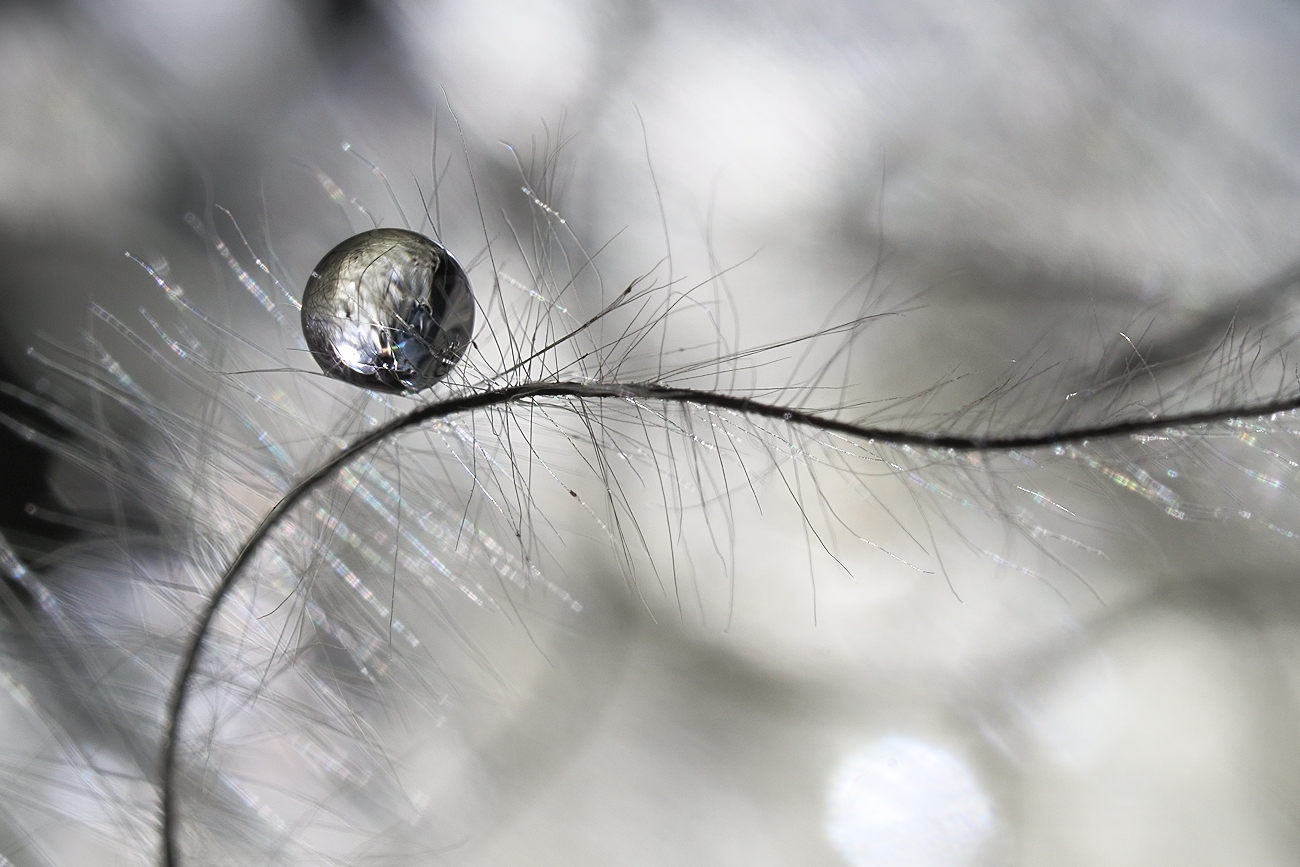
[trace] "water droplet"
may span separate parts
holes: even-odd
[[[401,394],[417,393],[438,383],[456,366],[470,342],[474,320],[474,302],[467,274],[444,247],[423,235],[407,230],[386,228],[366,231],[344,240],[325,255],[310,276],[303,296],[302,325],[307,344],[319,366],[328,376],[368,389]]]

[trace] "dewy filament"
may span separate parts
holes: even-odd
[[[168,704],[162,743],[162,826],[167,867],[180,866],[175,778],[180,725],[212,621],[242,573],[272,531],[322,483],[373,450],[420,426],[495,408],[566,407],[585,417],[602,415],[594,404],[613,400],[665,417],[654,405],[688,408],[804,428],[814,436],[831,434],[887,448],[916,448],[941,460],[943,454],[1024,452],[1153,434],[1247,418],[1279,415],[1300,408],[1300,397],[1292,395],[1260,403],[1109,422],[1071,429],[998,436],[978,436],[920,432],[847,421],[747,397],[649,382],[538,381],[472,391],[430,401],[401,414],[350,442],[293,484],[259,522],[225,570],[198,617]],[[332,250],[313,273],[303,300],[303,325],[309,347],[327,375],[365,388],[399,392],[423,390],[444,378],[467,347],[474,315],[468,281],[458,264],[437,243],[410,231],[376,230],[349,239]]]

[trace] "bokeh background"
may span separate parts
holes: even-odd
[[[300,283],[324,250],[365,224],[350,198],[388,225],[401,219],[377,175],[342,144],[383,170],[411,215],[437,186],[442,234],[464,259],[512,243],[500,226],[559,217],[615,288],[652,271],[664,285],[711,284],[733,348],[765,345],[834,325],[871,303],[894,314],[858,340],[831,384],[811,382],[797,352],[768,354],[744,383],[788,385],[806,408],[849,412],[888,399],[873,417],[909,427],[1009,431],[1275,394],[1297,382],[1285,354],[1300,229],[1300,8],[1280,0],[1230,2],[683,2],[483,1],[10,2],[0,4],[0,357],[10,381],[77,407],[77,387],[26,354],[29,346],[77,345],[93,302],[127,316],[157,290],[126,252],[182,275],[186,293],[238,329],[247,305],[208,267],[209,245],[184,219],[225,207],[286,280]],[[604,653],[585,693],[533,685],[536,665],[520,667],[521,692],[532,700],[484,750],[535,744],[546,760],[490,762],[496,786],[440,801],[484,818],[424,861],[451,864],[1199,865],[1295,863],[1300,847],[1300,607],[1294,535],[1285,515],[1300,455],[1282,418],[1250,433],[1269,443],[1241,458],[1218,431],[1190,430],[1178,445],[1181,464],[1097,449],[995,484],[984,530],[951,518],[960,489],[904,486],[863,507],[874,551],[815,566],[797,510],[738,518],[741,551],[731,569],[697,578],[706,599],[735,595],[730,615],[627,589],[593,554],[575,549]],[[5,439],[3,530],[18,553],[35,564],[83,540],[95,516],[149,517],[105,500],[104,487],[14,434]],[[75,830],[72,814],[122,794],[78,789],[77,774],[29,763],[0,790],[11,811],[0,864],[154,863],[146,832],[133,843]],[[1016,487],[1060,519],[1083,566],[1057,559],[1060,582],[1021,565],[995,539],[1046,525],[1017,520]],[[6,680],[15,715],[73,688],[56,671],[14,665]],[[689,316],[646,355],[714,345]],[[1181,510],[1150,477],[1157,465],[1165,481],[1194,476],[1194,508]],[[1129,397],[1077,412],[1065,400],[1117,381]],[[865,499],[859,487],[822,477],[825,499],[851,512]],[[1078,480],[1129,460],[1123,490]],[[124,807],[148,825],[155,809],[146,785]],[[199,417],[203,403],[177,391],[171,410]],[[58,581],[101,582],[91,559]],[[1075,499],[1044,506],[1045,476]],[[342,208],[322,192],[321,173],[343,184]],[[166,403],[166,376],[135,372]],[[150,571],[105,557],[104,572]],[[546,188],[521,195],[521,178],[546,178]],[[5,412],[30,421],[35,412],[10,399]],[[528,735],[539,719],[562,734]]]

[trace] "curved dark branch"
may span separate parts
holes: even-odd
[[[182,661],[167,707],[162,736],[161,777],[161,801],[164,867],[179,867],[174,777],[179,723],[201,651],[216,614],[245,564],[252,558],[271,529],[316,486],[346,464],[388,437],[430,421],[477,410],[540,398],[615,399],[670,402],[733,411],[752,417],[770,419],[888,445],[914,446],[963,452],[1021,450],[1101,439],[1111,439],[1151,431],[1275,414],[1300,409],[1300,397],[1294,396],[1264,403],[1115,422],[1054,432],[1001,437],[933,435],[837,420],[744,397],[645,383],[605,383],[553,382],[515,385],[426,404],[366,434],[344,448],[297,483],[269,511],[228,566],[199,617]]]

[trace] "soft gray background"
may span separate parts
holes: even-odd
[[[924,301],[862,348],[849,398],[908,394],[954,374],[973,377],[900,420],[920,425],[947,415],[1031,356],[1058,365],[1043,388],[1058,398],[1124,366],[1099,348],[1132,338],[1147,361],[1210,347],[1232,320],[1261,333],[1283,313],[1300,244],[1300,8],[1285,2],[653,3],[491,0],[476,3],[71,1],[0,5],[0,238],[6,363],[25,383],[43,375],[22,353],[38,336],[73,342],[88,299],[130,311],[150,287],[123,255],[200,257],[181,215],[219,201],[257,231],[269,224],[285,269],[300,276],[344,231],[303,166],[349,165],[338,144],[351,141],[400,185],[429,179],[433,116],[450,106],[460,120],[488,211],[520,207],[514,165],[499,140],[542,155],[571,134],[559,195],[568,224],[592,247],[621,231],[601,267],[615,287],[656,266],[670,241],[672,278],[695,282],[758,253],[728,278],[739,338],[751,346],[820,328],[837,300],[863,285]],[[798,524],[752,528],[732,628],[678,614],[670,600],[650,601],[658,620],[632,613],[617,674],[572,746],[480,837],[439,858],[452,864],[1281,865],[1297,860],[1299,612],[1291,542],[1174,527],[1154,512],[1089,573],[1101,600],[1073,588],[1064,599],[963,545],[955,526],[932,526],[936,546],[952,546],[951,588],[887,559],[857,561],[858,581],[825,576],[814,624],[803,574],[808,544]],[[1214,462],[1203,465],[1206,483],[1248,512],[1262,490]],[[1003,427],[1043,418],[1043,403],[997,405]],[[478,220],[446,216],[448,237],[474,238]],[[359,193],[368,208],[394,221],[381,187]],[[905,546],[900,528],[883,522],[872,542]],[[1077,537],[1104,548],[1110,528],[1085,524]],[[1108,501],[1093,489],[1080,495],[1101,515]],[[92,508],[64,485],[68,507]]]

